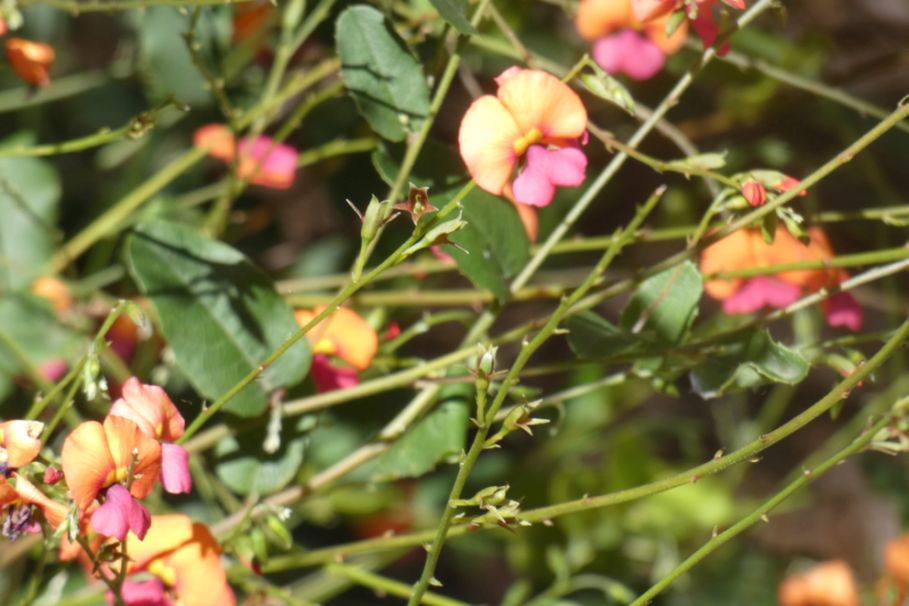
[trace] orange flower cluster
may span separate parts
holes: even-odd
[[[152,581],[127,581],[121,588],[121,597],[126,604],[205,606],[212,603],[232,605],[236,602],[220,563],[218,545],[208,529],[184,516],[152,516],[138,500],[147,496],[159,481],[168,493],[188,493],[192,488],[187,451],[172,442],[184,434],[184,418],[161,387],[143,384],[133,376],[122,385],[122,397],[115,401],[103,422],[87,421],[80,424],[65,438],[60,456],[61,473],[54,466],[35,462],[41,451],[44,425],[38,421],[15,420],[0,422],[0,516],[3,534],[12,540],[23,533],[40,531],[42,521],[54,529],[65,523],[76,524],[95,552],[109,537],[117,540],[130,556],[127,574],[148,573],[157,577]],[[67,559],[82,554],[81,548],[64,540],[60,558]],[[43,491],[34,484],[39,477],[47,488]]]
[[[745,0],[689,0],[632,0],[635,16],[644,23],[648,23],[666,16],[675,11],[684,10],[690,24],[700,38],[705,49],[714,45],[719,34],[719,29],[714,16],[714,8],[718,5],[724,5],[743,11],[746,7]],[[730,45],[726,42],[717,50],[721,55],[727,53]]]

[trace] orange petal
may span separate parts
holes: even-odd
[[[210,156],[229,162],[233,160],[236,149],[233,133],[225,125],[219,124],[208,124],[197,129],[194,134],[194,144],[196,147],[205,148]]]
[[[649,22],[645,25],[645,30],[649,38],[667,55],[673,54],[679,50],[686,40],[688,29],[688,24],[687,20],[683,21],[676,29],[671,36],[666,36],[666,28],[670,15],[666,14]]]
[[[17,38],[11,38],[6,41],[5,48],[7,58],[14,72],[27,83],[33,86],[47,86],[50,82],[49,71],[55,58],[55,52],[53,48],[43,43]]]
[[[371,363],[378,349],[378,335],[370,324],[357,313],[341,306],[326,319],[306,334],[315,352],[337,356],[359,371],[366,370]],[[301,327],[305,325],[326,308],[318,305],[313,311],[299,310],[294,314]]]
[[[809,230],[810,242],[807,246],[796,238],[783,226],[779,226],[776,231],[774,242],[769,248],[767,263],[771,265],[809,261],[818,261],[830,258],[834,255],[826,236],[820,229],[816,228]],[[810,291],[816,291],[835,282],[839,271],[821,268],[789,271],[778,274],[779,278],[787,282],[804,287]]]
[[[184,434],[185,421],[165,391],[159,386],[142,384],[137,377],[132,377],[123,384],[121,391],[122,397],[113,403],[109,414],[129,419],[136,423],[145,434],[164,441],[174,441]]]
[[[50,301],[54,310],[58,312],[65,311],[72,307],[73,299],[68,286],[61,280],[53,276],[43,276],[34,281],[31,288],[33,293]]]
[[[904,534],[890,541],[886,547],[885,552],[885,561],[887,574],[902,585],[909,586],[909,534]]]
[[[24,477],[16,475],[16,491],[21,499],[25,502],[32,504],[40,508],[48,522],[55,528],[61,524],[68,514],[68,510],[65,505],[49,498]]]
[[[107,442],[116,470],[116,481],[125,481],[127,472],[133,459],[133,452],[136,451],[136,460],[130,492],[137,500],[149,495],[159,477],[161,461],[161,450],[159,442],[153,438],[144,434],[137,424],[126,418],[115,416],[108,416],[104,421],[103,427]]]
[[[149,529],[144,539],[140,541],[134,534],[127,535],[126,549],[131,561],[128,569],[130,573],[145,570],[152,560],[164,557],[191,541],[193,537],[193,524],[191,519],[183,514],[153,515]]]
[[[582,38],[591,41],[608,34],[617,29],[628,27],[635,27],[636,21],[631,10],[631,0],[581,0],[577,10],[575,23],[579,34]]]
[[[632,6],[634,14],[640,21],[644,22],[662,16],[671,11],[680,3],[678,0],[632,0]]]
[[[470,174],[481,188],[498,196],[511,177],[516,160],[514,144],[522,135],[513,117],[506,108],[496,97],[485,95],[474,101],[462,119],[459,132],[459,146],[461,155]]]
[[[6,450],[6,462],[9,467],[16,468],[22,467],[36,458],[41,448],[40,436],[44,429],[44,424],[37,421],[14,420],[0,423],[0,446]]]
[[[747,229],[740,229],[709,246],[701,253],[700,269],[703,274],[708,274],[743,269],[755,266],[752,243],[753,234]],[[705,284],[705,289],[709,296],[722,300],[728,298],[736,292],[742,283],[740,278],[725,280],[708,280]]]
[[[779,589],[779,601],[782,606],[860,606],[860,599],[858,589],[852,570],[847,563],[841,560],[836,560],[822,563],[803,573],[788,577],[781,585]]]
[[[108,446],[104,428],[98,421],[89,421],[81,424],[72,431],[64,442],[61,453],[61,465],[67,485],[78,508],[84,511],[94,499],[103,487],[114,481],[116,467]]]
[[[193,534],[192,540],[165,558],[166,565],[176,572],[175,592],[179,603],[184,606],[207,606],[213,604],[221,606],[233,606],[236,602],[234,594],[227,581],[226,575],[220,561],[220,546],[208,528],[202,524],[196,523],[192,527]]]
[[[497,96],[517,122],[519,131],[524,135],[536,127],[546,139],[572,139],[580,137],[585,131],[587,124],[587,113],[578,95],[569,87],[553,75],[539,70],[522,70],[501,81]]]
[[[539,223],[537,212],[535,207],[525,204],[518,203],[515,199],[510,185],[506,185],[503,194],[514,206],[524,227],[526,233],[531,243],[537,242]]]
[[[0,475],[0,507],[14,502],[18,500],[18,494],[15,489],[7,480],[4,475]]]

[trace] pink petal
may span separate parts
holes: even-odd
[[[710,48],[714,43],[718,35],[719,29],[713,18],[712,9],[712,2],[700,5],[697,13],[697,17],[691,21],[691,26],[700,38],[705,49]],[[728,52],[728,45],[725,44],[718,50],[718,54],[722,55]]]
[[[350,368],[341,368],[333,366],[327,356],[323,355],[317,355],[313,357],[310,371],[318,392],[322,393],[335,390],[348,388],[358,384],[358,376],[355,370]]]
[[[114,484],[107,491],[105,501],[92,515],[91,523],[96,532],[105,536],[117,538],[121,543],[125,540],[127,533],[131,530],[140,540],[144,538],[151,522],[149,513],[146,508],[133,498],[125,487],[119,484]]]
[[[166,492],[173,494],[190,493],[192,489],[192,480],[188,463],[189,454],[183,447],[172,443],[161,443],[161,478],[163,487]]]
[[[56,358],[42,364],[39,369],[39,373],[50,383],[55,383],[65,375],[68,369],[68,365],[67,361],[61,358]]]
[[[123,583],[120,594],[123,600],[127,606],[167,606],[168,602],[165,593],[164,584],[157,578],[140,582],[127,580]],[[115,600],[113,594],[108,592],[107,597],[107,601],[110,606],[115,605]]]
[[[533,206],[542,207],[550,203],[554,194],[555,186],[576,186],[582,183],[586,175],[587,158],[579,148],[573,147],[551,150],[539,145],[533,145],[528,149],[525,167],[514,182],[512,189],[516,201]]]
[[[657,74],[663,67],[665,63],[665,55],[659,47],[643,35],[631,29],[623,29],[617,33],[601,38],[594,43],[592,50],[593,58],[603,69],[612,74],[623,73],[636,80],[646,80]]]
[[[799,287],[771,277],[759,276],[746,281],[735,294],[723,301],[723,311],[728,314],[736,314],[751,313],[759,310],[766,306],[777,308],[783,308],[795,302],[800,297],[801,291]]]
[[[517,202],[537,207],[545,207],[551,202],[555,192],[555,186],[543,168],[535,165],[528,161],[524,168],[515,180],[512,186],[512,191]],[[528,156],[533,149],[539,146],[531,146]]]
[[[835,294],[825,301],[825,313],[828,324],[833,327],[844,327],[854,332],[858,332],[861,328],[863,323],[863,313],[861,308],[856,299],[849,292],[841,292]]]
[[[241,158],[249,158],[253,160],[257,168],[251,182],[260,185],[282,189],[289,187],[293,182],[297,167],[298,153],[294,148],[284,144],[280,144],[265,136],[259,136],[252,140],[245,138],[240,140],[238,147]]]

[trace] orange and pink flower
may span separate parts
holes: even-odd
[[[132,377],[123,384],[120,398],[114,402],[109,412],[111,416],[126,418],[134,422],[144,434],[161,442],[161,477],[162,485],[167,492],[174,494],[191,492],[192,482],[188,464],[188,453],[183,447],[173,443],[183,435],[185,426],[184,419],[165,391],[159,386],[142,384],[136,377]]]
[[[632,0],[581,0],[576,16],[576,27],[581,37],[593,43],[592,56],[601,67],[611,74],[623,73],[636,80],[645,80],[654,76],[663,68],[667,56],[676,52],[684,42],[687,32],[687,24],[682,24],[670,36],[666,36],[666,27],[669,17],[668,13],[644,22],[638,19],[632,9]]]
[[[228,163],[236,161],[238,176],[254,184],[276,189],[288,189],[293,183],[297,167],[298,153],[292,146],[279,143],[266,136],[244,137],[236,141],[232,132],[226,126],[219,124],[210,124],[195,130],[194,143],[197,147],[204,148],[212,156]]]
[[[149,573],[154,578],[145,581],[129,575],[120,595],[128,606],[164,606],[175,604],[182,606],[234,606],[236,600],[220,561],[220,546],[208,528],[181,514],[153,516],[148,534],[141,541],[130,535],[126,538],[125,549],[130,561],[127,571],[128,575]],[[108,595],[109,602],[113,604],[113,595]]]
[[[12,540],[18,537],[22,533],[38,531],[40,527],[35,521],[33,515],[33,506],[42,512],[46,521],[54,528],[58,527],[67,516],[68,510],[65,505],[53,500],[48,497],[23,476],[15,473],[8,479],[4,474],[0,474],[0,508],[3,512],[2,527],[2,535]]]
[[[825,233],[818,227],[808,229],[809,243],[804,245],[782,226],[778,226],[772,245],[767,243],[758,229],[741,229],[708,246],[702,253],[700,266],[703,273],[708,274],[808,261],[822,261],[833,257],[834,253]],[[815,292],[824,288],[834,288],[849,276],[843,269],[822,267],[823,268],[791,270],[771,275],[748,278],[714,279],[706,281],[705,288],[708,295],[723,302],[723,310],[728,314],[751,313],[766,307],[783,308],[793,303],[805,292]],[[858,331],[863,323],[862,310],[849,292],[839,292],[826,299],[823,304],[828,324]]]
[[[685,10],[689,22],[701,40],[705,49],[714,45],[719,34],[719,29],[714,16],[714,7],[718,4],[718,0],[697,0],[685,2],[681,0],[631,0],[635,16],[642,22],[646,23],[665,17],[670,13],[677,10]],[[746,0],[722,0],[721,4],[743,11],[746,7]],[[729,44],[725,43],[718,49],[718,53],[722,55],[729,51]]]
[[[376,354],[378,347],[378,336],[374,328],[357,313],[347,308],[340,307],[306,334],[314,354],[311,369],[311,373],[318,391],[323,392],[350,387],[358,384],[358,373],[368,368]],[[300,327],[304,326],[324,310],[326,306],[318,306],[311,311],[303,309],[295,311],[295,317]],[[332,363],[333,357],[346,363],[349,367],[338,366]]]
[[[463,118],[459,133],[460,152],[470,174],[481,188],[495,195],[505,195],[509,188],[516,202],[542,208],[550,203],[558,186],[579,186],[585,178],[587,160],[578,143],[586,133],[587,113],[579,97],[563,82],[546,72],[512,67],[496,78],[498,89],[496,95],[485,95],[474,101]]]

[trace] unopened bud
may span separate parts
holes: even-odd
[[[45,484],[50,485],[56,484],[62,477],[62,472],[53,466],[49,466],[44,472],[43,481]]]
[[[752,179],[744,182],[741,188],[741,192],[744,197],[752,207],[758,207],[762,205],[766,202],[766,190],[762,184],[755,180]]]

